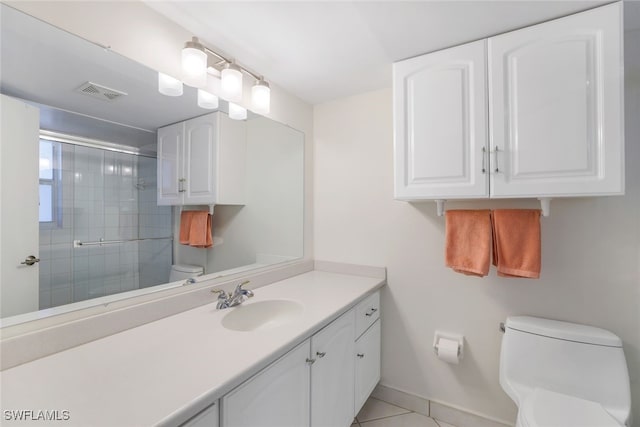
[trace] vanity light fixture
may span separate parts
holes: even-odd
[[[270,86],[262,77],[257,80],[252,88],[252,109],[257,113],[261,114],[265,114],[269,113],[270,109]]]
[[[247,117],[247,110],[244,108],[232,102],[228,102],[229,110],[229,116],[231,119],[238,120],[245,120]]]
[[[181,96],[183,93],[183,83],[179,80],[172,77],[166,74],[158,72],[158,87],[160,93],[169,96]]]
[[[191,41],[185,43],[185,46],[182,50],[182,61],[183,81],[190,86],[199,87],[203,87],[206,85],[207,75],[207,63],[208,57],[204,47],[195,36]]]
[[[205,109],[217,109],[219,106],[219,100],[217,96],[202,89],[198,89],[197,102],[199,107]]]
[[[212,109],[218,108],[218,95],[229,102],[229,117],[238,120],[246,120],[247,113],[246,109],[236,104],[242,101],[243,84],[243,73],[248,75],[254,79],[256,83],[252,86],[251,95],[251,107],[256,113],[267,114],[270,110],[270,85],[264,78],[239,65],[234,61],[204,46],[197,37],[193,37],[191,41],[186,42],[182,52],[182,82],[159,72],[159,89],[160,93],[171,96],[182,96],[182,83],[198,88],[198,104],[201,108]]]

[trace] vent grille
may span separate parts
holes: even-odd
[[[76,89],[76,91],[85,95],[105,101],[112,102],[119,98],[128,95],[125,92],[113,89],[91,82],[86,82]]]

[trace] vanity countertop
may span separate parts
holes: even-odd
[[[221,318],[233,309],[217,310],[213,294],[212,303],[110,336],[0,372],[2,425],[26,425],[30,423],[9,421],[6,411],[34,411],[32,418],[40,411],[57,411],[60,419],[68,412],[68,420],[54,423],[67,426],[131,426],[178,425],[190,418],[330,322],[365,296],[385,284],[385,279],[326,272],[316,270],[289,278],[255,290],[255,296],[244,305],[272,299],[294,300],[305,306],[302,314],[294,321],[275,327],[246,332],[228,330],[221,325]],[[40,421],[32,421],[36,425],[45,425]]]

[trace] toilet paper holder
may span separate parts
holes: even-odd
[[[458,359],[461,360],[464,354],[464,336],[457,334],[443,332],[439,331],[435,331],[433,346],[434,351],[436,355],[438,355],[439,341],[443,339],[455,341],[458,343],[458,352],[457,350]]]

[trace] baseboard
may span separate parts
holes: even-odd
[[[515,424],[504,421],[495,419],[476,413],[462,409],[458,407],[440,402],[431,400],[403,391],[387,386],[379,384],[374,390],[371,396],[375,398],[411,411],[419,413],[458,427],[511,427]]]

